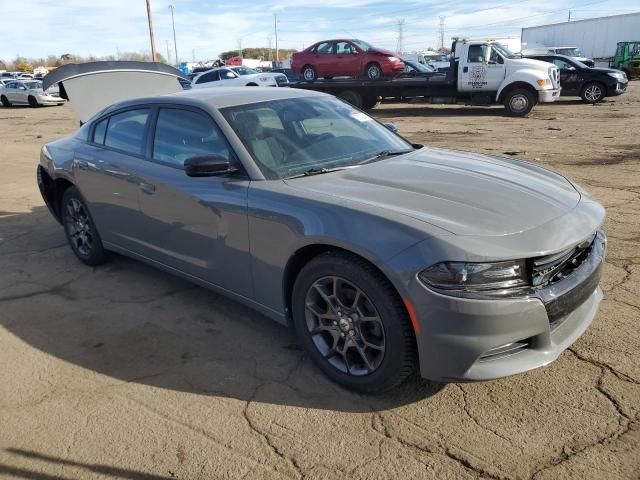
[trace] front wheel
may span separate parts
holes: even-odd
[[[88,266],[95,266],[104,263],[107,259],[107,253],[104,249],[100,236],[89,212],[87,205],[77,189],[74,187],[69,187],[63,194],[61,209],[62,222],[64,226],[67,239],[70,246],[77,258]]]
[[[506,93],[504,99],[504,106],[509,116],[520,117],[526,116],[531,110],[535,104],[535,99],[533,94],[529,90],[517,88]]]
[[[605,90],[603,85],[597,82],[591,82],[586,84],[583,88],[581,92],[581,97],[584,103],[589,103],[594,104],[599,102],[603,100],[605,96]]]
[[[293,323],[299,340],[316,364],[329,378],[347,388],[361,392],[381,392],[397,386],[415,370],[416,362],[415,339],[405,307],[391,284],[375,267],[358,257],[343,253],[330,252],[315,258],[303,267],[295,282],[292,298]]]
[[[28,104],[32,107],[38,107],[39,105],[39,104],[36,98],[32,96],[29,96],[28,99]]]

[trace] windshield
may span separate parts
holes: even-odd
[[[267,179],[289,178],[314,170],[341,168],[353,166],[391,154],[404,153],[414,149],[410,144],[364,113],[333,97],[320,96],[303,98],[283,99],[224,108],[220,111],[243,143]]]
[[[512,51],[505,46],[499,43],[493,43],[492,45],[495,50],[499,52],[502,56],[507,58],[512,59],[518,58]]]
[[[352,42],[364,51],[367,51],[372,48],[372,46],[366,42],[365,42],[361,40],[353,40]]]
[[[260,72],[251,68],[246,67],[242,66],[237,66],[239,67],[232,67],[231,69],[239,75],[243,76],[244,75],[256,74]]]
[[[556,53],[568,56],[579,57],[583,57],[583,55],[580,49],[576,47],[571,47],[573,48],[561,48],[557,49]]]
[[[446,54],[426,54],[428,55],[424,55],[424,57],[425,61],[442,62],[448,62],[449,60]]]
[[[430,73],[435,71],[432,67],[425,65],[415,61],[404,61],[405,65],[405,71],[410,72],[415,71],[425,73]]]

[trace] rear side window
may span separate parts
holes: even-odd
[[[129,110],[109,117],[104,144],[106,146],[124,151],[133,154],[143,154],[143,150],[145,142],[145,132],[150,110],[147,108],[143,109]]]
[[[97,123],[94,132],[93,139],[93,143],[104,144],[105,136],[108,123],[109,119],[107,118]]]
[[[198,84],[206,83],[219,80],[219,71],[211,71],[213,72],[206,73],[201,75],[196,82]]]
[[[218,155],[231,161],[229,147],[225,139],[211,118],[204,114],[188,110],[165,108],[160,108],[154,138],[153,159],[172,166],[183,168],[185,160],[194,156]]]
[[[322,42],[317,45],[314,50],[314,53],[323,54],[328,54],[332,53],[332,50],[333,42]]]

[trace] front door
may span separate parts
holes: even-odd
[[[81,189],[81,193],[88,202],[93,219],[104,241],[135,251],[138,244],[140,215],[138,201],[139,179],[135,172],[143,157],[146,145],[147,124],[150,117],[151,108],[137,108],[118,112],[98,122],[90,133],[90,140],[74,153],[73,172]]]
[[[500,54],[489,45],[483,44],[469,45],[466,63],[460,65],[459,76],[459,90],[470,92],[497,92],[506,74],[506,66],[504,60]]]
[[[333,48],[333,42],[329,41],[325,42],[322,42],[318,44],[311,54],[312,59],[312,63],[319,77],[332,76],[334,75],[335,67],[332,63],[334,61]]]
[[[250,273],[247,208],[248,178],[242,174],[196,178],[187,176],[184,170],[184,160],[195,156],[218,155],[235,162],[232,151],[211,116],[197,109],[161,107],[158,111],[152,146],[149,151],[149,158],[139,165],[138,171],[143,187],[140,192],[141,226],[145,233],[144,240],[140,246],[144,256],[225,289],[247,297],[253,296]]]
[[[560,58],[554,57],[548,57],[549,59],[544,61],[550,61],[560,69],[560,84],[562,88],[562,95],[571,94],[575,94],[578,92],[581,74],[581,72],[573,65]]]
[[[356,76],[362,73],[365,67],[360,67],[360,62],[358,52],[354,45],[347,41],[339,41],[334,43],[334,52],[335,50],[332,76],[338,76],[343,75],[352,76]]]

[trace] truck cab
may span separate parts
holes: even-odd
[[[560,96],[560,77],[558,68],[550,63],[518,57],[501,44],[495,42],[462,40],[457,39],[453,41],[450,76],[456,76],[458,95],[467,95],[473,103],[482,103],[483,98],[487,103],[502,102],[510,115],[517,116],[526,115],[536,103],[554,102]]]
[[[624,71],[629,79],[633,75],[637,76],[637,64],[640,59],[640,40],[636,41],[628,41],[618,42],[617,45],[616,52],[611,65],[614,68]]]

